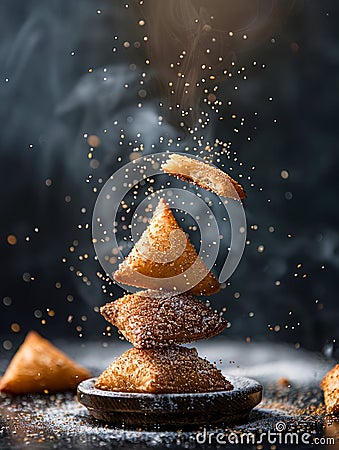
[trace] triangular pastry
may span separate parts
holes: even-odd
[[[220,333],[227,325],[227,321],[211,308],[189,293],[180,294],[149,290],[127,295],[103,306],[100,311],[107,321],[118,328],[128,341],[138,348],[149,348],[177,343],[185,343],[208,338]]]
[[[0,391],[12,394],[41,393],[55,392],[69,390],[74,390],[81,381],[92,376],[85,368],[79,366],[47,340],[41,337],[38,333],[31,331],[12,359],[4,375],[0,380]]]
[[[221,196],[236,199],[242,199],[246,198],[245,192],[241,185],[238,183],[226,173],[216,167],[199,160],[174,153],[169,155],[169,159],[162,165],[162,169],[167,173],[176,177],[195,184],[203,188],[211,191]]]
[[[129,254],[114,274],[114,279],[118,282],[125,284],[149,289],[184,292],[188,291],[196,295],[210,295],[219,291],[221,286],[197,254],[195,249],[175,219],[165,201],[161,199],[147,228]]]
[[[321,383],[321,387],[324,392],[324,398],[326,409],[329,414],[339,414],[339,364],[337,364],[329,371],[323,379]]]
[[[111,364],[98,378],[95,384],[96,388],[104,390],[125,392],[160,393],[190,393],[232,390],[233,386],[225,379],[221,372],[206,360],[199,357],[196,350],[178,346],[147,349],[139,349],[133,348],[127,351]]]

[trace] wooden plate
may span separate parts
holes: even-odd
[[[218,424],[230,424],[246,422],[253,407],[261,402],[263,387],[255,380],[242,377],[227,376],[235,388],[230,391],[225,391],[202,393],[174,394],[155,394],[107,391],[96,389],[94,385],[96,378],[85,380],[79,384],[77,392],[79,402],[86,407],[95,418],[121,426],[151,428],[149,427],[171,428],[175,427],[188,428]]]

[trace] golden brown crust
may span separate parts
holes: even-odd
[[[125,296],[101,307],[100,311],[107,321],[119,328],[120,332],[137,348],[148,348],[176,343],[185,343],[208,338],[220,333],[227,325],[227,321],[211,308],[190,294],[180,294],[148,290]]]
[[[127,257],[114,274],[114,279],[118,282],[138,287],[157,290],[161,289],[182,292],[188,291],[195,295],[212,295],[220,290],[219,283],[197,254],[193,246],[175,219],[170,209],[162,198],[156,209],[148,227]]]
[[[62,352],[51,344],[49,341],[41,337],[38,333],[31,331],[12,359],[4,375],[0,380],[0,391],[12,394],[21,394],[41,392],[55,392],[69,390],[74,390],[78,384],[85,379],[90,378],[91,374],[84,368],[79,366]]]
[[[333,369],[326,374],[321,383],[321,387],[324,392],[324,398],[327,412],[330,414],[339,414],[339,364],[337,364]]]
[[[125,392],[160,393],[187,393],[231,390],[233,386],[223,377],[222,373],[206,360],[198,357],[196,350],[178,346],[153,349],[139,349],[133,348],[124,353],[99,376],[95,384],[96,388],[104,390]]]
[[[167,173],[185,181],[190,182],[224,197],[239,199],[247,198],[245,192],[242,186],[227,174],[216,167],[196,159],[174,153],[175,154],[170,154],[169,159],[162,165],[162,169]]]

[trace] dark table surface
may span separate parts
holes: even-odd
[[[284,345],[260,344],[248,344],[214,339],[213,341],[196,344],[200,355],[217,362],[224,372],[234,375],[245,375],[256,379],[264,385],[264,397],[262,403],[254,409],[248,423],[226,427],[208,427],[190,430],[149,430],[118,428],[108,424],[102,423],[91,417],[88,411],[78,403],[73,393],[50,395],[30,395],[13,398],[5,396],[0,397],[0,449],[13,449],[32,448],[42,449],[77,448],[86,449],[112,447],[141,449],[148,448],[251,448],[256,449],[269,448],[273,450],[277,448],[322,448],[335,449],[339,448],[339,419],[325,414],[322,393],[318,385],[324,375],[333,365],[335,361],[325,360],[322,356]],[[127,348],[126,343],[114,342],[104,348],[100,342],[93,342],[80,345],[76,343],[57,342],[57,346],[64,349],[80,363],[92,369],[94,375],[99,374],[113,359]],[[4,359],[0,363],[0,370],[4,371],[8,362]]]

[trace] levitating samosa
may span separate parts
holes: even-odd
[[[179,294],[172,292],[148,290],[127,295],[102,307],[100,311],[107,321],[118,328],[128,341],[138,348],[149,348],[169,345],[175,343],[185,343],[208,338],[220,333],[227,325],[227,321],[211,308],[189,293]]]
[[[161,199],[147,228],[129,254],[114,274],[114,278],[117,282],[142,288],[166,291],[190,292],[195,295],[210,295],[219,291],[220,286],[217,280],[197,254],[195,249],[175,219],[171,210],[163,199]]]

